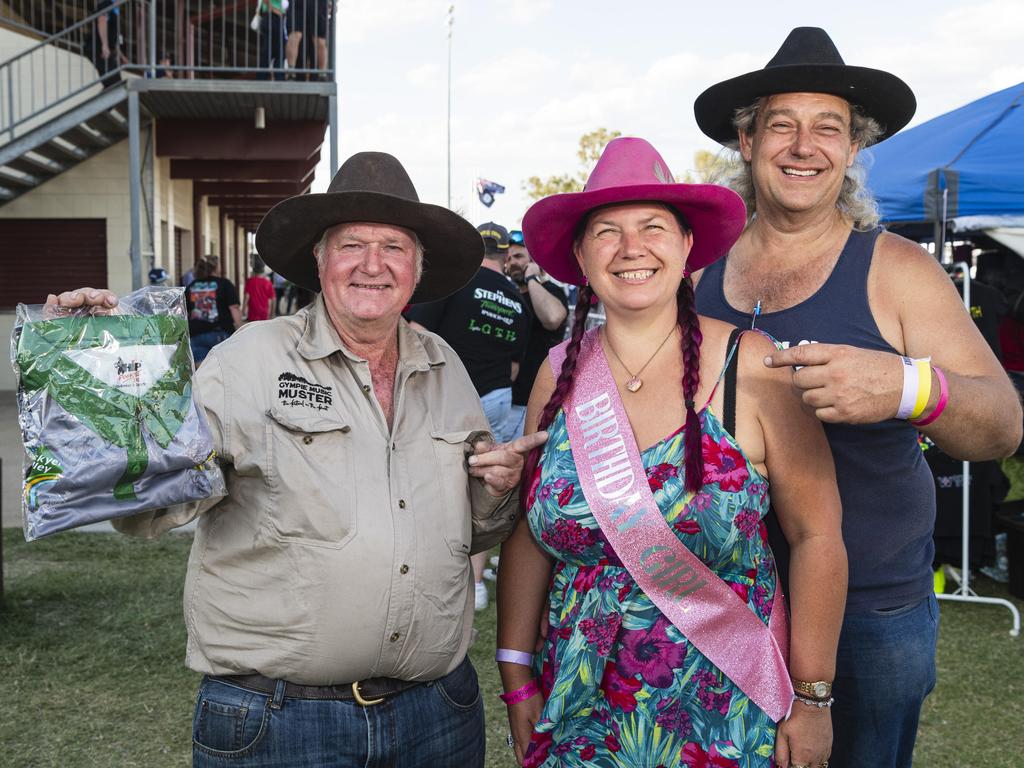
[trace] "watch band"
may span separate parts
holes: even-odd
[[[807,682],[793,679],[792,683],[795,693],[801,696],[811,698],[817,700],[824,700],[829,698],[832,693],[832,682],[822,681]]]

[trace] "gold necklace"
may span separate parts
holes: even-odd
[[[653,360],[667,342],[675,333],[676,326],[673,326],[669,333],[650,357],[638,371],[634,373],[625,365],[611,344],[606,332],[603,334],[607,345],[615,358],[622,367],[630,376],[625,385],[630,392],[637,392],[643,385],[640,375]]]

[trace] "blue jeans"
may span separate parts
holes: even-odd
[[[399,768],[483,767],[485,751],[484,710],[476,673],[467,657],[454,671],[444,677],[407,690],[379,704],[364,707],[352,701],[296,699],[253,692],[215,678],[204,677],[200,686],[193,725],[193,768],[221,768],[243,766],[247,768],[361,768],[365,766]]]
[[[516,439],[524,434],[525,424],[526,406],[512,404],[507,423],[510,439]]]
[[[895,609],[849,614],[844,619],[839,643],[832,715],[834,738],[830,767],[835,768],[907,768],[911,766],[921,707],[936,682],[935,659],[939,620],[938,602],[933,594],[921,600]]]
[[[480,398],[484,412],[496,441],[500,443],[508,442],[515,437],[511,433],[511,428],[509,416],[511,408],[511,386],[492,390]]]
[[[203,361],[213,347],[228,338],[230,334],[224,331],[209,331],[190,337],[190,345],[195,365],[197,365]]]

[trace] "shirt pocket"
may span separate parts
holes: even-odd
[[[267,465],[266,474],[271,491],[268,515],[273,532],[281,540],[315,546],[341,548],[355,536],[357,530],[355,508],[353,443],[350,436],[351,427],[340,414],[294,412],[275,407],[267,411],[266,434]]]
[[[486,433],[468,430],[442,430],[435,429],[430,432],[438,476],[438,482],[443,499],[445,540],[453,556],[468,557],[472,538],[472,513],[467,458],[472,452],[471,442]]]

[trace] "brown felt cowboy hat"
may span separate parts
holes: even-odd
[[[416,233],[424,249],[423,274],[410,303],[438,300],[453,293],[467,283],[480,267],[483,256],[483,241],[474,226],[447,208],[421,202],[405,169],[395,157],[381,152],[361,152],[352,156],[340,167],[325,193],[302,195],[287,199],[273,207],[262,220],[256,234],[256,247],[265,263],[274,271],[297,285],[316,291],[321,289],[313,248],[327,228],[346,222],[371,222],[403,227]]]
[[[737,140],[737,133],[732,122],[736,110],[748,106],[758,98],[774,94],[803,92],[832,94],[858,105],[883,128],[879,141],[896,133],[911,120],[916,109],[916,100],[909,86],[898,77],[882,70],[846,65],[829,35],[822,29],[814,27],[799,27],[792,30],[776,54],[764,68],[715,84],[700,94],[694,105],[696,121],[701,130],[709,137],[723,144]]]

